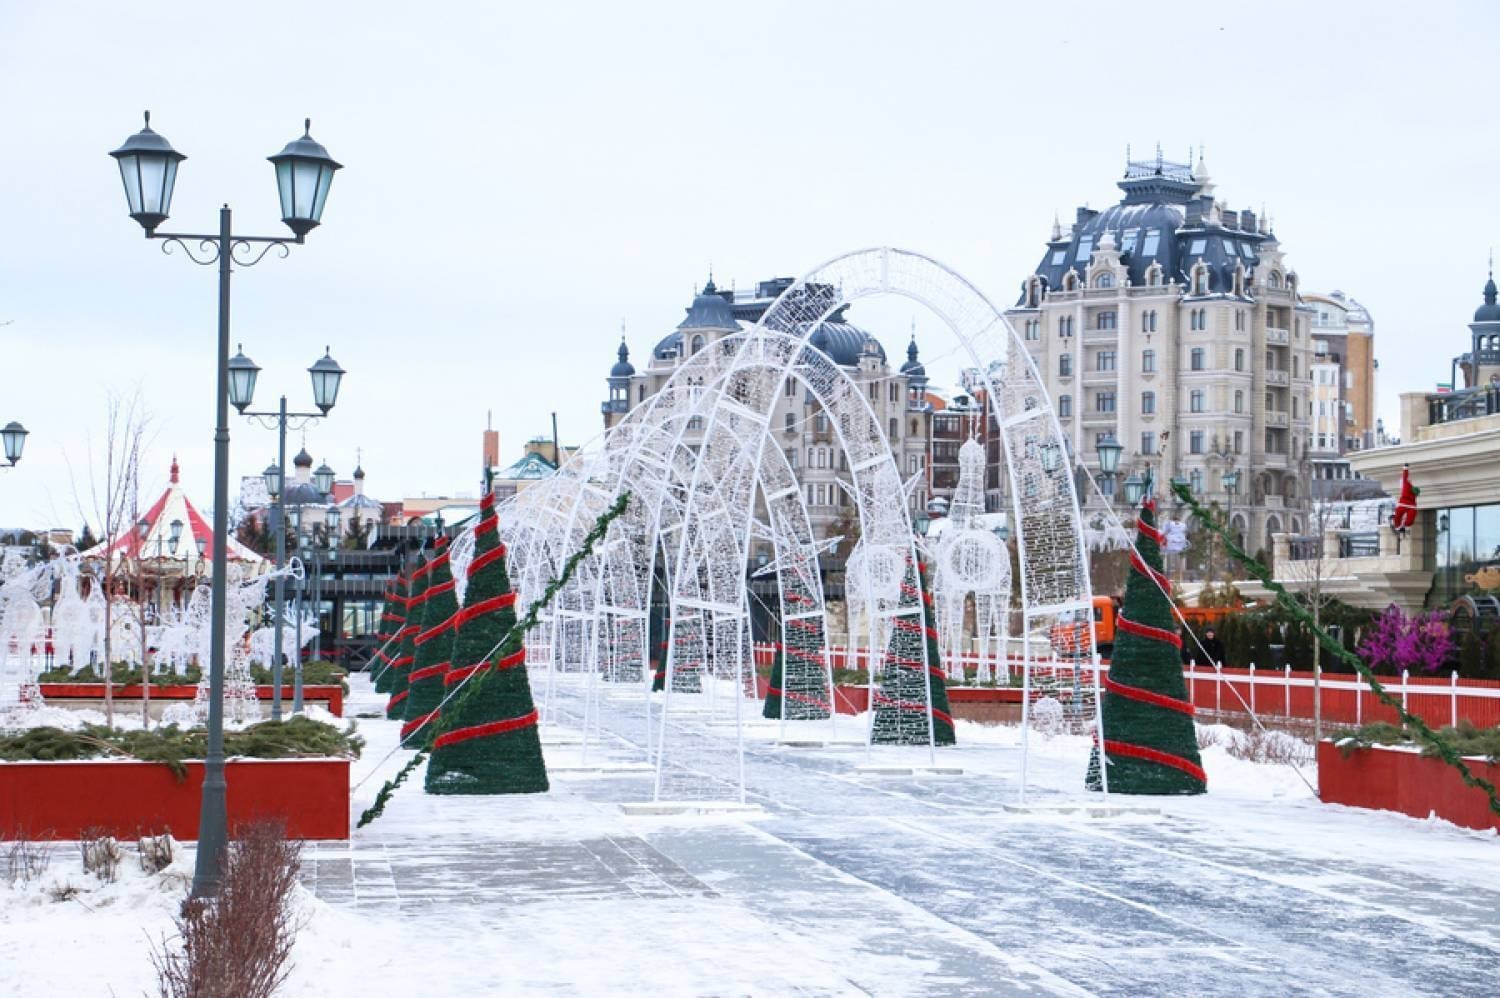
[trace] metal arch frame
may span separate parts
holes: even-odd
[[[724,391],[729,381],[746,368],[767,364],[768,333],[778,332],[802,344],[781,358],[780,369],[764,399],[768,410],[805,351],[816,325],[846,303],[873,294],[894,292],[920,302],[942,318],[980,372],[996,413],[1007,469],[1015,536],[1021,552],[1021,603],[1026,621],[1024,713],[1029,703],[1033,679],[1031,637],[1037,623],[1058,617],[1087,619],[1092,600],[1078,501],[1067,467],[1048,472],[1037,461],[1037,442],[1064,447],[1064,438],[1037,369],[1014,330],[986,297],[954,271],[921,254],[880,247],[835,257],[797,281],[768,310],[757,327],[730,336],[688,359],[648,401],[640,405],[606,439],[603,455],[574,469],[575,491],[562,534],[550,545],[557,558],[580,528],[584,493],[609,494],[630,486],[654,493],[642,495],[644,524],[660,530],[670,485],[665,476],[632,475],[631,464],[649,450],[648,442],[668,442],[665,466],[682,453],[689,420],[703,418],[702,438],[707,445],[725,437],[718,429],[733,410]],[[876,542],[894,543],[916,556],[909,514],[887,438],[862,392],[855,391],[869,439],[852,441],[840,419],[831,420],[841,449],[851,456],[870,450],[869,462],[849,462],[862,533]],[[704,510],[713,512],[715,483],[705,481],[705,463],[695,463],[680,518],[676,565],[666,565],[669,573],[680,571],[690,552],[689,536]],[[737,336],[727,363],[709,384],[691,382]],[[1068,519],[1067,529],[1046,532],[1028,514],[1047,509]],[[901,497],[882,518],[877,514],[876,472],[886,472],[885,492]],[[1090,685],[1094,730],[1099,727],[1097,667]],[[761,457],[772,430],[767,410],[760,424]],[[824,408],[834,416],[842,399],[820,396]],[[1074,690],[1080,711],[1085,698],[1074,666]],[[667,670],[675,668],[675,636],[669,640]],[[1024,798],[1027,753],[1023,750],[1020,792]],[[747,557],[747,540],[740,536],[734,549]],[[809,285],[820,285],[821,298],[808,298]],[[1091,627],[1083,626],[1087,648],[1092,653]],[[616,435],[627,449],[611,455]],[[673,604],[680,581],[669,577]],[[1042,484],[1050,480],[1050,495],[1040,496]],[[1030,723],[1023,719],[1023,747]],[[554,653],[551,670],[561,665]]]

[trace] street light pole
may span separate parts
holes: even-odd
[[[310,121],[305,122],[305,133],[270,159],[276,169],[283,221],[295,237],[235,236],[229,205],[221,207],[217,234],[164,233],[157,230],[167,219],[179,164],[186,158],[150,127],[150,113],[145,113],[145,127],[109,155],[117,160],[131,215],[142,227],[147,239],[162,239],[164,253],[179,247],[195,264],[218,265],[218,295],[214,453],[214,515],[213,519],[209,707],[205,771],[192,896],[199,899],[218,895],[221,882],[221,865],[227,838],[226,789],[223,738],[223,709],[227,583],[229,440],[228,407],[232,401],[241,412],[250,404],[258,368],[242,355],[230,361],[230,280],[234,262],[243,267],[255,266],[275,247],[284,258],[292,244],[303,244],[306,234],[319,224],[334,172],[341,168],[310,135]]]

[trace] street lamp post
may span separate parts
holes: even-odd
[[[293,232],[293,238],[235,235],[229,205],[220,208],[218,233],[200,234],[158,232],[159,226],[167,220],[179,163],[186,158],[150,127],[150,114],[146,112],[145,127],[109,155],[117,160],[131,216],[141,225],[147,238],[162,239],[164,253],[178,247],[196,264],[218,267],[217,352],[215,401],[214,524],[212,555],[209,716],[198,846],[192,892],[194,898],[214,897],[219,891],[227,828],[223,735],[223,709],[227,576],[229,441],[228,407],[231,403],[242,412],[251,402],[257,369],[250,363],[230,367],[230,281],[234,263],[243,268],[256,265],[275,247],[283,257],[319,224],[334,173],[342,167],[310,135],[310,121],[305,122],[305,133],[269,159],[275,167],[283,223]]]
[[[1115,438],[1113,433],[1109,433],[1097,443],[1096,450],[1101,472],[1107,483],[1109,498],[1113,501],[1114,489],[1114,479],[1117,472],[1120,458],[1124,448]]]
[[[8,464],[0,467],[14,467],[21,459],[27,437],[29,433],[20,422],[12,421],[0,429],[0,442],[3,442],[3,448]]]
[[[283,678],[283,641],[285,594],[282,571],[285,563],[285,495],[283,470],[286,466],[286,438],[288,429],[301,430],[327,415],[335,404],[344,371],[331,357],[329,348],[325,347],[325,355],[307,369],[312,382],[314,401],[320,412],[288,412],[286,395],[281,395],[277,411],[241,412],[264,428],[276,430],[278,435],[278,462],[267,468],[262,477],[274,503],[275,555],[276,575],[274,585],[275,625],[272,670],[272,721],[281,721],[281,694]],[[331,491],[331,479],[327,488],[319,481],[320,491]]]

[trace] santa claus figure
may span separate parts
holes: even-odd
[[[1416,498],[1419,494],[1420,490],[1413,487],[1410,481],[1408,466],[1403,466],[1403,470],[1399,497],[1391,518],[1392,529],[1399,535],[1403,535],[1415,522],[1417,513]]]

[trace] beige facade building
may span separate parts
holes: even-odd
[[[1360,477],[1351,467],[1348,454],[1377,445],[1385,430],[1375,417],[1378,367],[1374,354],[1374,324],[1367,310],[1356,300],[1337,290],[1327,294],[1307,293],[1303,301],[1312,309],[1313,387],[1309,449],[1314,496],[1321,498],[1355,498],[1378,493],[1378,484]]]
[[[1201,155],[1195,167],[1163,160],[1159,152],[1153,161],[1127,163],[1121,202],[1101,211],[1080,207],[1070,230],[1055,224],[1042,261],[1023,284],[1019,301],[1007,313],[1043,375],[1075,454],[1098,475],[1098,444],[1111,435],[1124,447],[1118,479],[1149,466],[1159,481],[1177,477],[1189,482],[1196,493],[1230,508],[1231,524],[1252,550],[1271,548],[1272,534],[1303,529],[1307,504],[1303,479],[1313,393],[1312,319],[1316,313],[1299,298],[1298,281],[1273,230],[1251,210],[1233,211],[1218,201]]]

